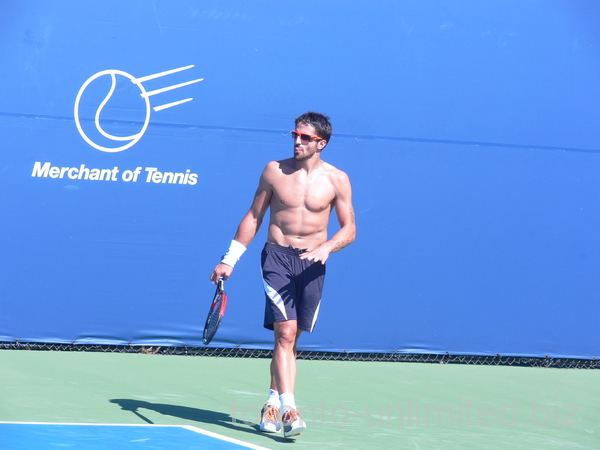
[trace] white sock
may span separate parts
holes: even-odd
[[[271,389],[270,389],[268,397],[266,404],[280,409],[281,405],[279,394],[278,391]]]
[[[293,393],[284,393],[280,395],[280,400],[283,410],[293,410],[297,409],[295,401],[295,398]]]

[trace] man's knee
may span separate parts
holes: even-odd
[[[274,329],[275,333],[275,340],[277,344],[282,345],[294,345],[298,334],[297,324],[295,320],[291,321],[276,322]]]

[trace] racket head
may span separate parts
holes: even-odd
[[[217,331],[220,325],[226,309],[227,303],[227,295],[224,289],[224,281],[222,278],[218,281],[217,286],[209,311],[205,324],[203,334],[203,342],[206,346],[210,343]]]

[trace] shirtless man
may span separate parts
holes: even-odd
[[[288,437],[300,434],[306,427],[296,408],[294,393],[296,370],[296,347],[301,331],[312,332],[317,319],[325,273],[325,264],[331,253],[342,249],[354,241],[356,233],[355,216],[351,199],[351,184],[346,173],[321,160],[321,152],[329,142],[332,128],[328,117],[312,111],[295,119],[296,128],[292,133],[294,144],[294,158],[269,162],[262,173],[251,207],[240,223],[228,252],[214,270],[210,278],[214,284],[221,277],[228,280],[236,263],[256,235],[266,212],[270,208],[267,242],[262,252],[262,269],[266,296],[265,327],[274,331],[275,343],[270,369],[271,379],[269,397],[262,411],[261,430],[267,432],[279,432],[281,428],[279,417],[281,409],[284,435]],[[327,228],[330,215],[334,207],[340,228],[328,241]]]

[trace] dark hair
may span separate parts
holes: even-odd
[[[307,125],[312,125],[315,129],[317,135],[325,140],[329,143],[331,137],[332,131],[332,126],[330,122],[330,118],[326,115],[315,112],[308,112],[303,114],[295,119],[295,124],[296,126],[300,123]]]

